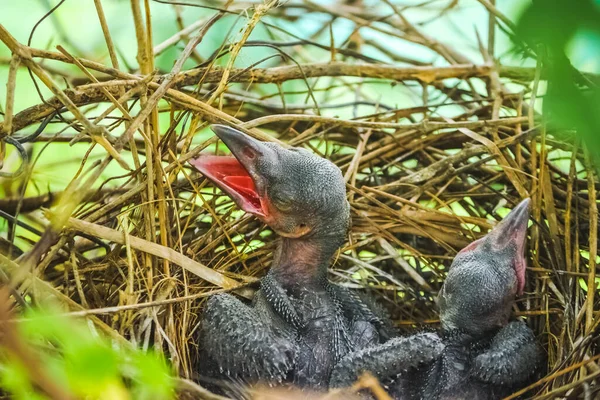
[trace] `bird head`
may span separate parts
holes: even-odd
[[[507,323],[517,294],[522,294],[525,283],[525,270],[526,266],[525,251],[530,199],[526,199],[518,205],[497,225],[485,236],[475,241],[460,251],[454,259],[438,297],[441,323],[443,330],[459,329],[472,335],[480,335],[503,326]]]
[[[190,161],[192,165],[234,200],[241,209],[255,216],[267,224],[279,235],[289,238],[300,238],[315,236],[345,235],[349,225],[349,204],[346,198],[345,184],[340,169],[329,161],[300,148],[286,148],[276,143],[262,142],[236,129],[222,125],[214,125],[210,127],[229,149],[233,155],[226,156],[202,155],[198,158]]]

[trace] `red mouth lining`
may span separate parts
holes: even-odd
[[[235,200],[244,211],[261,216],[265,215],[260,198],[253,180],[248,172],[238,160],[232,156],[214,156],[206,155],[190,161],[191,164]]]

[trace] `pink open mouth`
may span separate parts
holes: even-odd
[[[264,218],[267,214],[264,209],[254,181],[244,166],[234,156],[224,156],[204,155],[189,162],[192,165],[213,182],[226,193],[245,211]]]

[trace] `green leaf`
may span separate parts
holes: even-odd
[[[104,391],[105,387],[114,384],[114,382],[120,380],[119,365],[119,357],[113,349],[103,344],[99,341],[80,340],[74,339],[78,343],[72,346],[65,354],[65,366],[70,385],[76,393],[83,395],[86,394],[98,395]]]
[[[136,372],[134,389],[135,399],[165,399],[173,397],[174,383],[169,370],[163,360],[157,354],[151,353],[137,353],[133,361]]]
[[[568,54],[570,42],[580,35],[600,35],[600,4],[591,0],[579,0],[575,2],[560,0],[537,0],[524,12],[517,24],[515,38],[522,43],[516,43],[519,47],[526,43],[543,62],[543,78],[548,79],[548,89],[544,99],[543,114],[550,119],[553,125],[558,126],[562,131],[575,129],[589,149],[597,167],[600,172],[600,115],[597,111],[600,107],[600,90],[597,85],[588,83],[587,78],[572,65]],[[596,45],[599,41],[590,41],[592,48],[588,50],[590,54],[599,54],[600,44]]]

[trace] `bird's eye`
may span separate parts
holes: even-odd
[[[281,195],[276,195],[274,196],[273,196],[272,200],[274,204],[279,210],[283,211],[287,211],[291,209],[293,204],[293,202],[291,198],[287,196]]]

